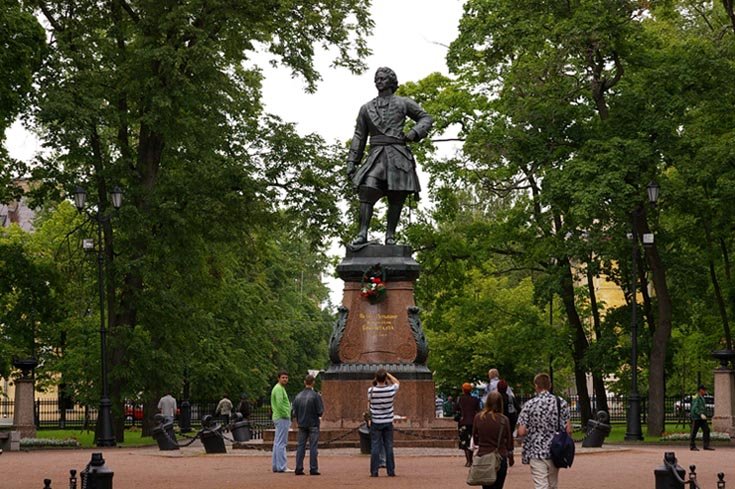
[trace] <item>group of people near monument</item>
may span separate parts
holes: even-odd
[[[551,383],[549,375],[545,373],[538,373],[534,379],[535,397],[525,403],[521,408],[512,390],[505,380],[500,379],[498,369],[491,369],[488,373],[489,380],[482,400],[472,394],[473,386],[469,383],[463,383],[462,392],[457,401],[457,412],[454,418],[458,421],[459,445],[466,455],[465,467],[471,467],[475,456],[479,457],[497,451],[502,459],[493,485],[482,485],[483,489],[502,489],[509,469],[515,462],[514,454],[515,436],[523,438],[521,454],[521,463],[529,465],[535,489],[553,489],[557,487],[559,469],[550,460],[551,441],[555,433],[561,430],[572,431],[570,410],[566,401],[550,393]]]
[[[287,371],[280,371],[278,375],[278,380],[271,392],[271,406],[275,432],[272,456],[272,471],[276,473],[295,473],[296,476],[305,474],[304,464],[307,442],[309,446],[309,475],[320,475],[318,461],[318,448],[320,421],[324,408],[321,395],[314,390],[315,377],[310,374],[304,378],[304,388],[291,403],[285,388],[289,380]],[[372,385],[367,392],[370,416],[371,457],[370,462],[370,477],[377,477],[379,468],[385,467],[389,476],[395,476],[395,461],[393,449],[393,433],[394,401],[400,385],[398,379],[381,367],[376,373]],[[292,418],[297,422],[298,432],[295,469],[288,469],[286,451],[289,430]]]
[[[491,369],[483,405],[477,397],[471,395],[472,386],[468,383],[463,384],[463,393],[457,400],[460,447],[467,453],[466,466],[472,466],[474,448],[478,457],[497,450],[502,458],[495,483],[483,489],[502,489],[509,467],[514,466],[514,436],[523,437],[521,463],[529,465],[535,489],[557,488],[558,469],[550,459],[551,442],[555,433],[561,430],[572,431],[570,410],[566,401],[550,393],[551,383],[549,375],[544,373],[537,374],[534,379],[535,396],[520,409],[511,388],[500,378],[496,369]],[[272,414],[275,430],[272,459],[272,471],[278,473],[290,472],[300,476],[305,474],[304,463],[307,441],[309,446],[309,475],[319,475],[318,456],[319,424],[324,408],[320,394],[314,391],[314,377],[308,374],[304,379],[304,387],[291,404],[285,389],[289,378],[287,372],[281,371],[271,393]],[[378,477],[380,468],[385,467],[388,477],[397,475],[393,445],[394,403],[400,387],[400,380],[381,367],[367,391],[370,419],[370,438],[371,442],[370,477]],[[289,469],[287,465],[286,449],[288,434],[292,418],[297,421],[298,435],[295,469]]]
[[[289,381],[289,374],[285,370],[278,373],[278,381],[271,391],[271,400],[272,418],[275,428],[272,456],[272,471],[276,473],[294,473],[298,476],[305,474],[304,463],[307,440],[309,445],[309,475],[320,475],[318,464],[318,447],[320,420],[324,410],[321,395],[314,390],[315,377],[309,373],[304,379],[304,388],[291,403],[285,388]],[[288,440],[288,434],[292,417],[296,420],[298,427],[298,434],[295,469],[288,468],[287,463],[286,449]]]

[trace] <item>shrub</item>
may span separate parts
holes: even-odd
[[[80,447],[79,442],[73,438],[60,439],[42,438],[21,438],[20,443],[21,449],[26,448],[26,449],[37,448],[76,448]]]

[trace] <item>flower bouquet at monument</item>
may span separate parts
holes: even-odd
[[[384,301],[387,296],[387,290],[385,283],[384,273],[379,263],[364,272],[361,283],[361,296],[366,299],[372,304],[376,304]]]

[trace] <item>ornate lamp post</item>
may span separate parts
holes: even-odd
[[[632,231],[632,261],[631,284],[631,388],[629,396],[629,406],[627,420],[627,428],[624,440],[643,440],[641,425],[641,402],[638,390],[638,353],[637,349],[638,343],[637,298],[637,267],[638,235],[635,220],[640,208],[636,207],[631,213]],[[647,185],[647,190],[649,202],[655,205],[658,198],[660,189],[657,183],[652,181]],[[642,236],[644,246],[653,244],[654,237],[652,233],[647,233]]]
[[[101,360],[102,382],[103,386],[97,423],[96,436],[96,445],[100,447],[117,445],[113,427],[107,367],[107,360],[105,312],[105,295],[104,291],[105,277],[105,254],[104,243],[102,239],[102,225],[110,220],[110,216],[104,214],[101,206],[97,206],[96,212],[87,212],[88,219],[97,222],[97,237],[98,243],[95,248],[93,240],[84,239],[83,246],[86,251],[97,253],[100,321]],[[87,194],[83,188],[77,187],[73,195],[75,204],[79,212],[84,211]],[[123,194],[119,187],[115,187],[110,194],[113,206],[116,210],[121,207]]]

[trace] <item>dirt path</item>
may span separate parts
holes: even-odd
[[[226,455],[206,455],[201,447],[192,446],[177,452],[161,452],[156,448],[88,450],[54,450],[23,452],[6,452],[0,455],[0,489],[41,489],[45,478],[51,478],[53,489],[67,489],[69,468],[83,469],[94,451],[102,451],[108,465],[114,472],[113,485],[115,489],[161,489],[166,488],[215,489],[266,488],[332,489],[353,487],[382,489],[433,488],[440,489],[465,487],[464,458],[457,449],[396,448],[396,478],[387,478],[382,470],[378,479],[369,477],[369,456],[360,454],[358,449],[332,449],[320,451],[320,476],[271,473],[270,452],[250,450],[232,450]],[[664,451],[675,451],[680,464],[687,469],[690,464],[696,464],[700,486],[704,489],[714,489],[716,485],[716,472],[725,472],[728,485],[735,487],[735,447],[721,445],[713,452],[690,452],[686,446],[607,446],[602,449],[579,449],[572,469],[561,471],[560,487],[564,489],[584,489],[655,488],[653,470],[662,464]],[[511,468],[505,485],[505,489],[526,489],[531,487],[529,468],[519,463]],[[294,467],[294,453],[289,451],[289,466]]]

